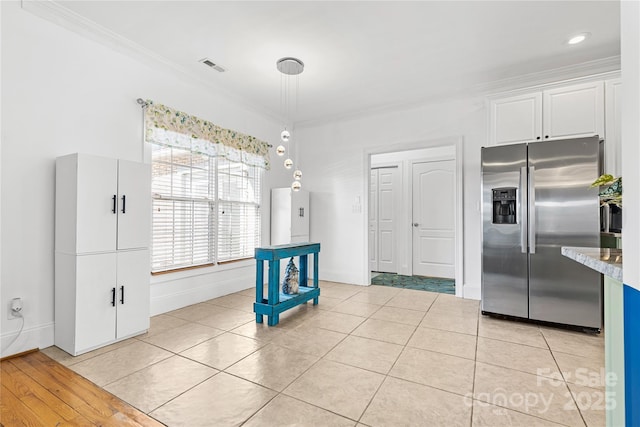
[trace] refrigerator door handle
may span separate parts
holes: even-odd
[[[527,200],[527,167],[521,167],[520,170],[520,183],[519,181],[520,196],[518,201],[520,214],[519,222],[520,224],[520,237],[521,253],[527,253],[527,210],[525,204]]]
[[[529,167],[528,188],[528,199],[529,207],[528,205],[529,227],[529,251],[532,255],[536,253],[536,216],[535,193],[535,169],[534,165]]]

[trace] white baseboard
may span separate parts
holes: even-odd
[[[8,332],[2,335],[0,339],[2,351],[0,356],[5,357],[29,350],[34,349],[42,349],[50,346],[54,344],[54,323],[50,322],[45,324],[35,326],[23,329],[22,333],[10,347],[6,348],[16,336],[20,330]]]
[[[481,298],[481,287],[478,285],[473,285],[465,284],[463,288],[463,298],[467,299],[480,300]]]
[[[349,274],[342,272],[335,272],[321,269],[319,276],[320,280],[356,285],[364,286],[368,286],[370,283],[364,283],[361,277],[357,273],[353,274]]]
[[[150,316],[164,313],[208,300],[255,287],[255,267],[251,266],[218,272],[206,275],[153,284],[151,286]]]

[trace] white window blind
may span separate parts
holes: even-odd
[[[222,158],[194,152],[187,149],[151,143],[153,168],[152,185],[153,205],[152,256],[152,272],[157,272],[252,257],[255,247],[260,243],[260,213],[259,209],[261,170],[257,167],[230,161]]]
[[[222,158],[218,158],[217,176],[218,180],[218,261],[224,261],[252,257],[254,253],[254,248],[260,244],[260,215],[259,211],[260,189],[260,181],[261,171],[258,167],[230,161]]]

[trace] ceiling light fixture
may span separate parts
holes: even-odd
[[[587,32],[583,33],[577,34],[571,37],[567,42],[567,44],[572,45],[578,44],[584,41],[588,38],[589,38],[591,34]]]
[[[291,122],[291,110],[296,110],[297,108],[299,93],[299,75],[304,71],[304,64],[301,60],[291,57],[286,57],[279,59],[276,63],[276,67],[281,74],[280,95],[281,108],[285,119],[285,124],[280,136],[282,143],[286,143],[287,147],[281,144],[276,148],[276,152],[279,156],[283,156],[287,151],[293,151],[295,150],[289,150],[290,146],[295,144],[295,140],[292,136],[293,126]],[[297,164],[297,150],[296,153],[296,166],[293,176],[294,180],[291,186],[293,191],[299,191],[301,187],[302,172]],[[285,169],[292,169],[295,163],[291,158],[291,152],[284,162]],[[290,82],[295,75],[295,86]]]

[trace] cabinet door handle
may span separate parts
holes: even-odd
[[[125,214],[126,212],[126,195],[123,195],[122,198],[122,213]]]
[[[111,292],[112,294],[111,304],[114,308],[116,304],[116,288],[114,287]]]
[[[548,139],[549,137],[549,135],[545,135],[545,138]]]
[[[115,195],[113,195],[112,200],[113,204],[112,211],[113,214],[116,214],[116,210],[117,196]]]
[[[299,210],[299,215],[300,217],[304,217],[304,207],[300,207]]]
[[[539,136],[535,138],[537,139],[535,140],[539,140],[542,138]]]
[[[121,286],[120,289],[121,293],[121,297],[120,302],[122,304],[124,304],[124,286]]]

